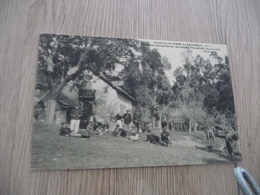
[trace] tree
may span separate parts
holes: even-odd
[[[183,112],[187,112],[188,109],[190,113],[187,117],[192,118],[196,117],[196,120],[200,120],[205,121],[205,113],[213,115],[216,110],[221,113],[227,112],[227,110],[234,114],[234,103],[228,59],[229,58],[225,57],[225,61],[215,52],[211,52],[208,59],[206,60],[202,57],[198,55],[194,58],[191,51],[189,50],[183,53],[184,62],[183,66],[178,68],[174,71],[174,75],[176,79],[172,88],[175,94],[174,99],[178,104],[180,109],[182,107]]]
[[[137,41],[133,40],[92,37],[71,36],[65,35],[57,35],[43,34],[40,36],[39,47],[37,78],[42,78],[37,80],[39,82],[44,82],[50,90],[48,98],[47,123],[53,123],[55,112],[56,101],[65,85],[71,81],[75,84],[72,86],[79,88],[84,86],[86,82],[92,78],[89,70],[97,74],[102,73],[106,75],[112,75],[112,71],[116,69],[117,64],[125,64],[128,58],[131,58],[129,50],[137,47]]]
[[[127,91],[136,99],[138,103],[137,108],[142,113],[142,117],[143,121],[151,121],[151,117],[161,110],[160,106],[167,103],[170,99],[172,92],[171,87],[167,78],[164,71],[170,69],[171,65],[166,57],[162,57],[158,50],[154,49],[150,49],[149,45],[143,43],[137,54],[128,61],[124,68],[121,72],[122,78],[124,81],[124,85]]]

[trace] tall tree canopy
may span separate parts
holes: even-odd
[[[131,49],[138,49],[138,41],[134,40],[117,39],[94,37],[70,36],[66,35],[56,35],[42,34],[40,37],[39,48],[37,77],[39,83],[46,83],[50,91],[48,101],[47,122],[52,123],[54,118],[56,101],[63,88],[68,82],[73,81],[75,87],[79,88],[84,86],[88,80],[92,78],[88,70],[90,70],[98,74],[104,74],[110,76],[114,73],[118,64],[125,65],[132,56]]]
[[[184,65],[176,69],[173,74],[176,80],[172,88],[175,94],[174,98],[176,102],[180,102],[177,104],[187,107],[194,108],[191,110],[196,110],[195,107],[202,108],[201,112],[204,117],[206,111],[208,115],[215,115],[216,112],[220,113],[224,113],[229,112],[234,116],[235,111],[234,108],[234,102],[232,88],[229,65],[227,56],[224,61],[216,52],[210,52],[209,59],[205,59],[201,56],[192,57],[192,52],[189,51],[183,54],[184,61]],[[199,111],[195,114],[199,117]]]
[[[73,82],[73,87],[80,89],[85,87],[87,82],[92,78],[91,71],[97,75],[101,74],[112,80],[120,80],[124,81],[124,86],[125,90],[138,100],[140,105],[151,108],[151,100],[142,98],[143,93],[140,93],[140,89],[146,88],[141,92],[146,92],[158,102],[162,102],[169,101],[169,95],[171,92],[168,81],[165,75],[164,70],[171,67],[166,57],[162,57],[158,51],[150,48],[149,44],[142,41],[127,39],[119,39],[95,37],[70,36],[66,35],[58,35],[42,34],[40,37],[38,59],[37,82],[42,84],[49,88],[47,118],[47,122],[52,123],[54,119],[55,111],[56,101],[65,85],[69,82]]]
[[[158,50],[154,49],[150,49],[150,47],[143,43],[135,57],[130,59],[125,67],[121,72],[122,78],[124,82],[126,90],[130,92],[133,96],[137,100],[140,112],[139,112],[145,120],[152,115],[155,115],[158,110],[162,110],[162,105],[171,102],[172,91],[171,87],[167,78],[165,74],[165,70],[171,69],[171,65],[166,57],[162,57]]]

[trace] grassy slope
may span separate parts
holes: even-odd
[[[221,154],[207,151],[205,145],[205,135],[201,132],[194,132],[190,135],[186,132],[170,132],[174,142],[169,147],[157,146],[141,140],[135,142],[128,140],[125,138],[111,136],[110,133],[106,133],[102,136],[92,136],[88,139],[71,137],[59,136],[59,126],[48,126],[39,123],[34,125],[34,129],[32,143],[32,157],[31,166],[33,170],[75,169],[117,167],[129,167],[152,166],[177,165],[186,164],[198,164],[222,162],[231,162]],[[215,146],[218,148],[224,144],[224,140],[217,138]]]

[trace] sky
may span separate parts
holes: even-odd
[[[172,69],[165,72],[169,80],[171,85],[172,85],[174,80],[173,73],[176,68],[182,66],[184,63],[184,61],[182,53],[189,50],[192,52],[192,56],[195,57],[198,55],[202,56],[205,60],[209,59],[213,65],[217,61],[209,56],[211,51],[216,51],[220,57],[225,58],[228,54],[226,45],[216,44],[199,43],[183,42],[166,41],[152,40],[142,40],[150,43],[152,49],[154,48],[158,49],[158,50],[162,57],[165,56],[167,57],[172,66],[171,68]]]

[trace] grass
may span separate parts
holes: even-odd
[[[207,151],[204,143],[206,143],[203,132],[192,132],[192,135],[185,132],[172,131],[171,136],[173,139],[173,143],[167,147],[154,145],[144,141],[144,134],[142,137],[143,140],[135,141],[131,141],[126,138],[116,137],[111,136],[111,133],[105,132],[103,136],[94,135],[89,138],[80,138],[61,136],[59,134],[59,130],[60,126],[48,126],[41,123],[35,124],[32,138],[32,153],[31,166],[32,170],[49,170],[72,169],[86,169],[109,168],[134,167],[149,166],[158,166],[190,164],[200,164],[222,162],[230,162],[227,158],[216,153]],[[220,145],[224,143],[223,139],[219,139],[218,144]]]

